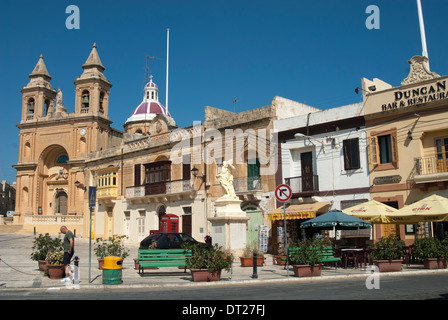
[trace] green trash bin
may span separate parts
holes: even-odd
[[[103,277],[103,284],[121,284],[122,282],[122,265],[123,259],[119,257],[111,256],[107,257],[104,257],[103,272],[102,279]]]

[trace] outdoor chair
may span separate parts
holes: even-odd
[[[403,262],[407,265],[405,266],[410,266],[411,256],[411,251],[410,247],[404,246],[406,247],[402,247],[402,255],[401,255]]]

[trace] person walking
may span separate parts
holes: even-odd
[[[60,229],[61,233],[65,234],[62,245],[63,245],[64,254],[63,257],[63,264],[65,269],[65,273],[66,277],[60,281],[64,282],[68,282],[72,280],[73,278],[73,271],[70,265],[71,258],[73,257],[74,251],[74,236],[72,232],[65,226],[62,226]]]

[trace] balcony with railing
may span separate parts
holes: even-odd
[[[314,194],[319,191],[319,182],[318,175],[309,175],[305,176],[301,176],[285,178],[285,183],[291,187],[292,193],[301,196],[310,196]]]
[[[192,180],[177,180],[171,181],[150,183],[140,186],[132,186],[126,188],[126,199],[140,199],[153,196],[168,195],[179,195],[191,192],[193,189]]]
[[[255,176],[251,177],[246,177],[234,178],[234,186],[235,192],[236,194],[240,193],[256,191],[260,191],[262,190],[261,177],[259,176]]]
[[[448,182],[448,159],[443,157],[430,156],[428,157],[423,157],[415,158],[414,177],[414,182],[418,184],[419,183],[444,182]]]

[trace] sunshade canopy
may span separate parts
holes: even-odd
[[[321,215],[317,217],[304,222],[301,224],[301,228],[307,228],[311,227],[316,228],[335,228],[340,230],[347,229],[367,228],[371,228],[371,224],[361,219],[348,215],[341,211],[337,210],[333,210],[329,212]]]
[[[370,200],[370,201],[362,203],[346,209],[342,210],[343,212],[347,214],[363,220],[372,223],[391,223],[388,217],[388,215],[392,214],[398,210],[394,208],[380,202],[374,200]]]
[[[389,215],[389,219],[396,223],[410,224],[414,224],[420,222],[439,222],[448,221],[448,199],[441,196],[436,195],[432,195],[410,205],[404,207],[398,210],[394,213]]]

